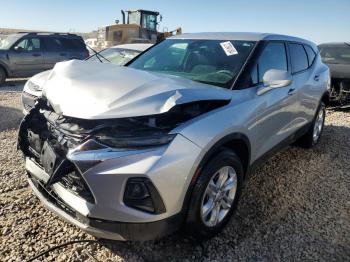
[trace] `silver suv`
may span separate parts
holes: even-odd
[[[329,98],[329,70],[321,61],[316,45],[304,39],[274,34],[240,33],[200,33],[175,36],[160,43],[130,62],[125,68],[108,63],[102,64],[89,62],[71,61],[57,64],[43,85],[43,95],[22,122],[20,128],[18,145],[25,155],[29,183],[36,194],[46,206],[71,223],[98,237],[123,240],[144,240],[158,238],[185,226],[188,233],[198,238],[212,237],[223,229],[237,206],[243,183],[259,162],[277,149],[297,141],[301,146],[312,147],[317,143],[321,135],[325,117],[325,106]]]

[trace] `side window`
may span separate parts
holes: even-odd
[[[304,45],[304,47],[306,51],[309,63],[309,67],[310,66],[312,65],[314,60],[316,56],[315,52],[313,50],[310,46],[306,45]]]
[[[81,51],[85,49],[84,42],[78,39],[65,38],[61,38],[61,42],[62,42],[64,47],[66,50],[75,51]]]
[[[263,82],[263,77],[266,72],[271,69],[285,70],[286,71],[288,70],[287,59],[285,47],[284,43],[269,43],[264,49],[259,58],[257,65],[253,67],[251,74],[251,79],[252,85],[258,84]]]
[[[308,68],[308,61],[307,56],[305,50],[301,44],[289,44],[290,53],[291,57],[292,67],[292,73],[296,73],[304,70]]]
[[[40,39],[38,38],[26,38],[22,40],[16,45],[16,46],[20,48],[22,51],[26,51],[31,52],[40,51],[41,49]]]
[[[59,51],[63,50],[63,46],[62,43],[59,38],[49,37],[47,38],[45,38],[45,46],[47,51],[56,52],[54,51]]]

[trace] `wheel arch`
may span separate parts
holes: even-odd
[[[250,141],[247,136],[241,133],[233,133],[224,137],[219,140],[207,151],[197,167],[195,172],[192,178],[184,199],[182,207],[182,212],[187,215],[188,208],[191,198],[194,186],[197,180],[201,173],[201,171],[206,164],[216,153],[224,148],[230,149],[235,152],[240,159],[242,163],[244,171],[244,178],[245,178],[249,168],[250,163],[251,151],[251,146]]]
[[[324,92],[323,96],[322,94],[321,101],[325,104],[326,108],[329,104],[330,102],[330,95],[329,91],[325,91],[327,92]]]
[[[6,65],[0,61],[0,68],[4,70],[6,78],[7,77],[9,77],[10,76],[9,71]]]

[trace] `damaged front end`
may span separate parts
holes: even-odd
[[[202,114],[227,104],[228,100],[200,101],[176,106],[164,114],[116,119],[89,120],[63,116],[56,113],[45,98],[40,98],[34,107],[25,117],[20,126],[18,138],[18,147],[23,153],[26,159],[43,171],[35,172],[27,169],[29,177],[36,187],[46,194],[54,198],[55,202],[66,210],[70,209],[53,189],[53,185],[59,185],[77,196],[92,204],[95,203],[94,195],[82,175],[105,159],[110,157],[114,150],[137,150],[163,146],[170,143],[176,135],[170,132],[181,124]],[[94,156],[86,161],[77,160],[76,153],[87,152],[101,152],[107,153],[101,158]]]

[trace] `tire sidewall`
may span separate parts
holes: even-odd
[[[315,146],[319,141],[323,132],[324,128],[326,112],[326,108],[324,103],[322,101],[319,106],[315,116],[314,119],[312,127],[311,137],[312,141],[312,146]],[[313,134],[314,128],[316,124],[317,118],[321,110],[323,110],[323,114],[322,127],[321,131],[316,141],[313,140]]]
[[[4,82],[5,83],[6,78],[6,74],[5,70],[1,67],[0,68],[0,84],[1,86]]]
[[[236,154],[232,150],[224,149],[211,159],[207,163],[202,170],[201,174],[197,180],[192,193],[187,220],[187,229],[194,237],[202,239],[209,238],[219,233],[226,225],[229,221],[233,213],[237,207],[238,201],[241,193],[243,180],[243,168],[240,160]],[[213,227],[209,227],[202,222],[201,213],[201,208],[203,196],[208,184],[213,176],[222,166],[232,166],[237,174],[237,189],[234,201],[229,212],[227,214],[225,218],[217,225]]]

